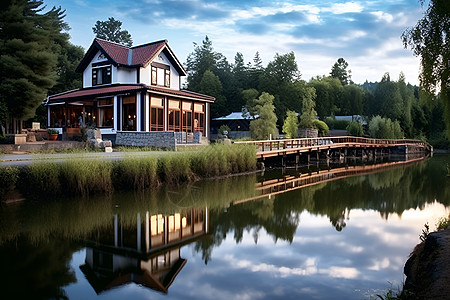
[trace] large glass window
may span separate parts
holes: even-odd
[[[81,124],[82,126],[83,120],[83,106],[81,105],[71,105],[69,104],[68,108],[67,127],[68,128],[79,128]]]
[[[92,85],[98,85],[107,84],[111,83],[111,66],[107,66],[103,67],[97,67],[92,69]]]
[[[194,103],[194,132],[202,132],[204,135],[205,131],[205,127],[204,129],[205,123],[205,119],[204,114],[205,108],[205,104],[201,103]]]
[[[182,130],[186,132],[192,132],[192,102],[188,102],[184,101],[182,103],[182,110],[183,126]]]
[[[99,116],[98,123],[99,123],[98,127],[102,127],[111,128],[113,127],[114,115],[113,98],[109,98],[107,99],[102,99],[98,101],[98,108]]]
[[[127,131],[136,131],[136,100],[136,96],[134,95],[132,96],[123,97],[122,102],[122,112],[123,110],[122,119],[122,130]]]
[[[164,129],[164,98],[155,97],[151,97],[150,118],[150,131],[163,131]]]
[[[65,117],[66,113],[64,105],[52,105],[54,106],[50,106],[50,126],[53,127],[58,127],[60,128],[65,126]]]
[[[181,131],[181,121],[180,123],[181,116],[180,101],[176,100],[169,100],[169,108],[168,113],[169,121],[168,119],[169,130],[177,132]]]

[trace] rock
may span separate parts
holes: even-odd
[[[108,146],[106,147],[105,148],[105,152],[113,152],[113,151],[112,147]]]
[[[403,294],[412,299],[448,299],[450,292],[450,230],[444,230],[436,232],[430,233],[425,241],[417,246],[406,263],[404,269],[404,273],[407,277],[404,285]]]

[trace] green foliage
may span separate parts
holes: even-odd
[[[449,216],[440,218],[438,221],[438,223],[436,225],[437,230],[446,230],[450,229],[450,214]],[[449,173],[450,175],[450,171],[449,169]],[[448,169],[448,164],[447,167]]]
[[[401,139],[404,137],[403,132],[398,121],[393,122],[388,118],[383,118],[379,116],[374,116],[369,123],[369,136],[373,138],[390,139]]]
[[[316,119],[314,119],[313,122],[313,127],[318,130],[318,135],[321,136],[328,136],[329,134],[329,128],[327,124],[323,121]]]
[[[19,177],[19,169],[15,167],[0,167],[0,201],[8,191],[14,187]]]
[[[92,27],[93,32],[96,36],[98,38],[117,43],[126,46],[131,47],[133,42],[131,35],[127,30],[121,30],[122,22],[118,20],[115,20],[112,16],[106,21],[97,21],[94,27]]]
[[[277,118],[274,112],[275,108],[273,102],[274,97],[267,93],[263,92],[259,98],[253,101],[256,103],[255,110],[259,116],[259,118],[250,122],[250,131],[252,138],[259,139],[269,139],[270,135],[276,136],[278,132],[276,126]]]
[[[357,121],[353,121],[346,127],[347,133],[347,134],[351,136],[356,136],[361,137],[365,134],[364,133],[363,127],[361,123]]]
[[[351,122],[347,120],[339,120],[331,118],[326,118],[325,121],[329,128],[339,130],[345,130],[347,127]]]
[[[42,195],[53,194],[57,194],[61,191],[60,177],[59,179],[60,173],[59,165],[55,163],[51,163],[39,161],[35,161],[28,168],[21,180],[20,184],[25,194],[32,195],[37,192]],[[29,187],[34,187],[30,190]]]
[[[339,58],[335,64],[333,65],[330,73],[331,77],[336,78],[341,82],[342,86],[344,86],[350,83],[351,83],[351,70],[347,70],[348,66],[348,64],[345,60],[344,58]]]
[[[211,70],[206,70],[203,75],[199,85],[199,91],[200,93],[212,96],[216,98],[215,102],[211,106],[211,117],[214,118],[224,115],[223,114],[226,110],[226,100],[222,93],[222,85],[218,76],[216,76]]]
[[[420,82],[422,87],[431,94],[436,94],[439,90],[443,101],[445,112],[444,116],[447,130],[447,135],[450,139],[450,89],[449,91],[450,69],[450,46],[449,42],[450,30],[449,24],[450,20],[450,5],[448,1],[436,0],[426,1],[420,0],[421,5],[428,2],[428,7],[425,12],[423,17],[419,20],[415,26],[404,31],[402,35],[402,39],[405,47],[410,47],[413,51],[415,55],[421,57],[421,71],[419,76]]]
[[[292,111],[288,110],[286,114],[286,118],[285,118],[282,130],[284,134],[285,134],[287,138],[298,138],[298,126],[299,128],[298,122],[298,118],[295,111]]]
[[[315,93],[315,89],[310,87],[306,88],[306,92],[302,101],[302,113],[300,117],[300,121],[299,126],[301,128],[314,128],[313,123],[317,114],[314,108],[315,108],[315,104],[314,99],[316,95]]]
[[[59,131],[56,129],[47,129],[47,133],[50,134],[59,134]]]
[[[231,130],[229,126],[224,124],[220,126],[218,130],[219,134],[224,135],[226,134],[224,133],[225,131],[229,134]]]
[[[69,28],[63,20],[65,12],[60,8],[53,8],[49,11],[41,14],[43,1],[22,1],[2,1],[0,8],[0,54],[0,75],[0,103],[5,103],[8,113],[13,117],[19,119],[27,119],[33,116],[36,109],[47,95],[48,90],[55,84],[57,77],[56,68],[61,47],[68,41],[69,35],[62,32]]]

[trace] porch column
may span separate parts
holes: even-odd
[[[150,98],[149,93],[145,92],[145,124],[144,128],[146,132],[149,132],[150,130],[149,124],[150,116]]]
[[[168,131],[168,105],[169,105],[168,101],[168,97],[164,97],[163,104],[163,117],[164,131]]]
[[[206,136],[209,140],[210,134],[210,103],[208,102],[206,102],[205,113],[205,138]]]
[[[119,116],[118,107],[118,100],[119,100],[117,96],[114,96],[113,105],[114,105],[113,112],[114,110],[114,115],[113,126],[115,131],[117,132],[119,130],[118,125]]]
[[[136,131],[141,131],[141,121],[142,117],[141,112],[141,99],[142,95],[141,93],[137,93],[136,96]]]
[[[50,122],[50,107],[51,106],[47,105],[47,128],[50,128],[51,127]]]

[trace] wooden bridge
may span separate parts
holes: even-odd
[[[394,149],[404,154],[421,152],[428,153],[433,151],[432,146],[426,142],[418,140],[404,139],[375,139],[358,137],[344,136],[338,137],[326,137],[312,138],[290,139],[250,141],[238,142],[235,143],[250,144],[256,145],[257,151],[257,157],[260,161],[270,157],[285,157],[288,155],[310,154],[315,153],[318,160],[320,152],[328,155],[330,151],[338,152],[347,157],[348,150],[352,150],[354,154],[358,152],[362,155],[365,153],[370,153],[374,155],[390,153]]]

